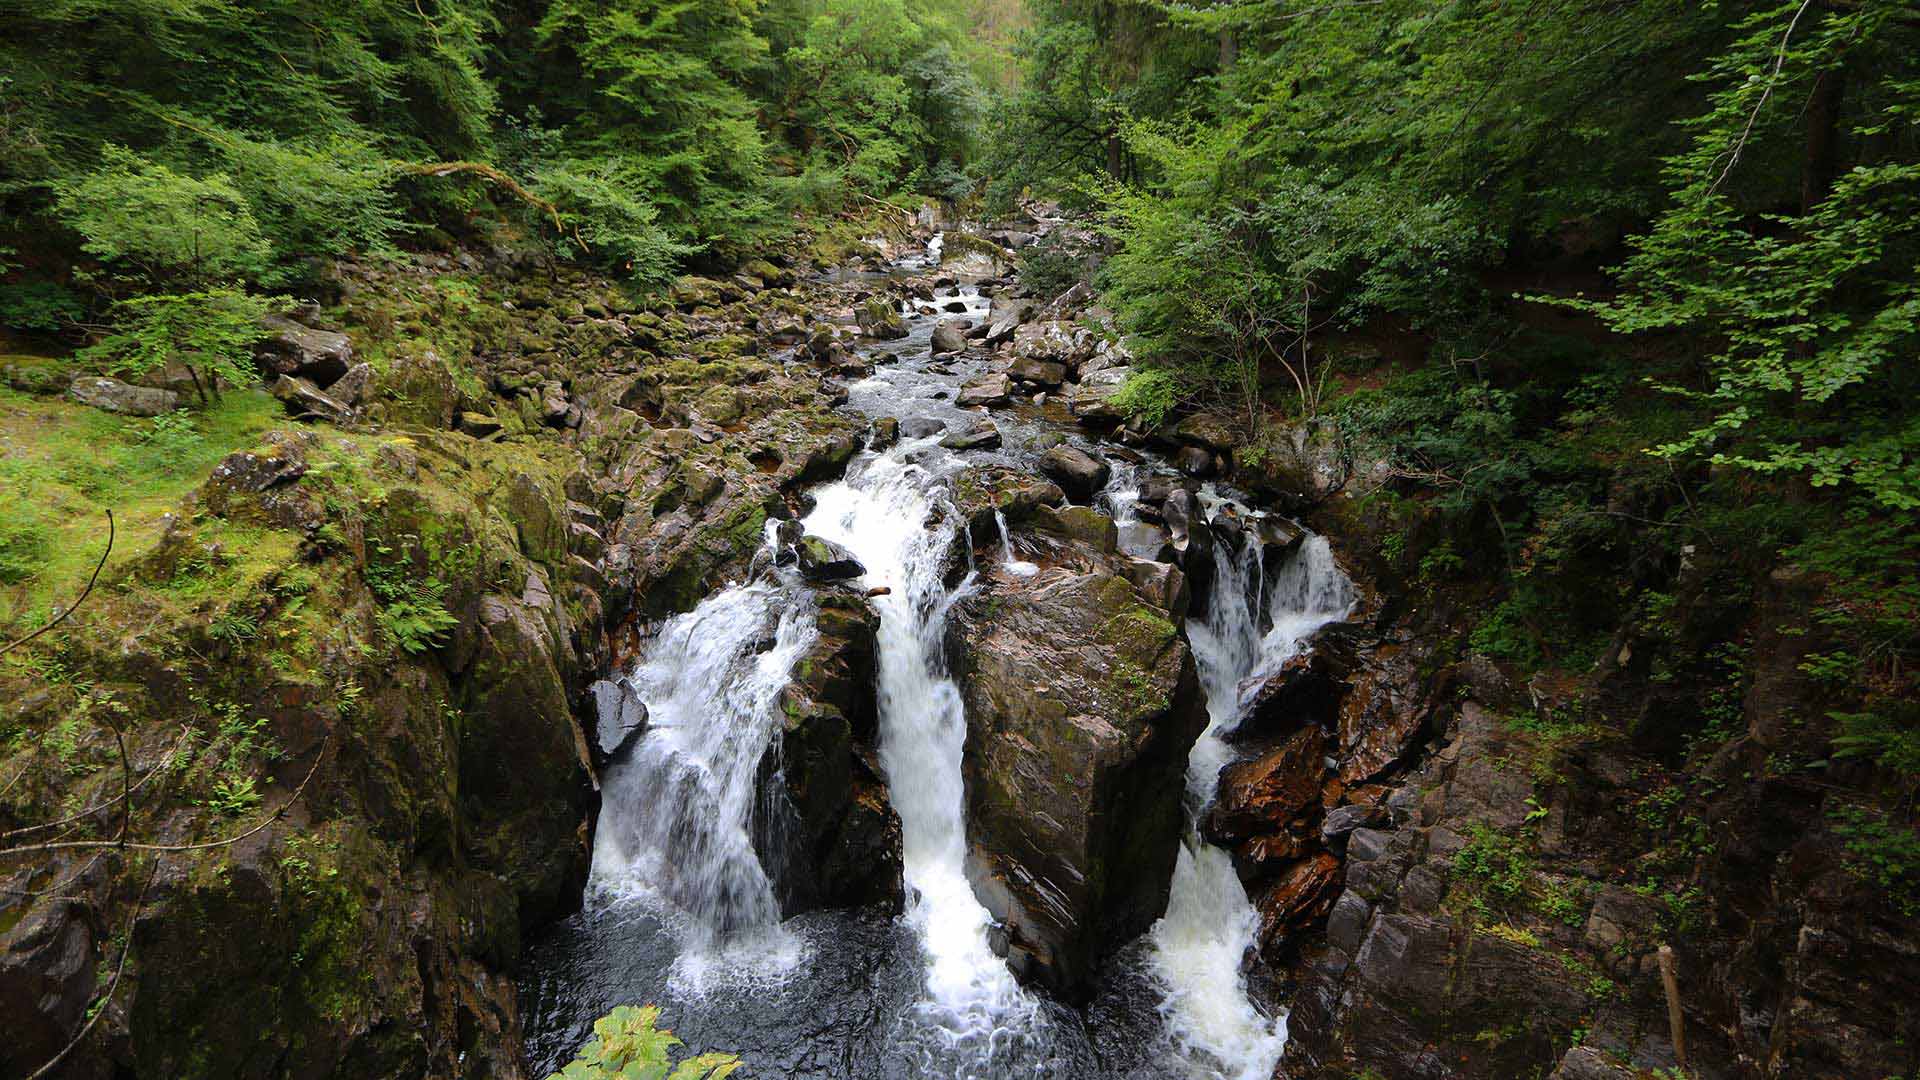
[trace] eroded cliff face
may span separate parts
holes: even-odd
[[[1486,603],[1482,581],[1410,581],[1402,569],[1442,539],[1341,490],[1367,463],[1310,450],[1324,433],[1296,438],[1297,459],[1259,466],[1339,546],[1370,597],[1351,623],[1325,628],[1315,646],[1255,692],[1205,829],[1231,850],[1261,914],[1261,960],[1293,987],[1282,1077],[1633,1077],[1684,1065],[1694,1077],[1896,1076],[1914,1068],[1920,1018],[1911,1007],[1920,937],[1897,892],[1877,885],[1844,828],[1869,774],[1829,758],[1834,725],[1806,659],[1831,646],[1796,617],[1823,599],[1820,580],[1791,567],[1762,570],[1702,553],[1671,571],[1672,612],[1665,624],[1624,624],[1591,672],[1528,671],[1476,657],[1462,638]],[[1675,1046],[1658,955],[1672,948],[1682,1040]],[[1390,531],[1414,553],[1394,560],[1382,553]]]
[[[528,523],[565,516],[564,464],[443,434],[404,438],[291,431],[225,461],[157,547],[99,596],[54,653],[72,683],[16,686],[17,722],[56,732],[76,708],[108,709],[127,746],[129,773],[101,745],[76,740],[62,778],[21,752],[11,810],[22,824],[53,820],[76,801],[107,810],[32,837],[47,842],[104,832],[109,842],[14,858],[15,901],[2,985],[43,968],[45,937],[90,946],[86,973],[118,971],[118,990],[68,1063],[66,1075],[217,1075],[519,1075],[511,968],[523,932],[569,906],[584,875],[589,772],[569,696],[595,660],[594,597]],[[33,1068],[67,1043],[96,984],[80,977],[10,1013],[9,1067]],[[434,621],[403,626],[429,607]]]

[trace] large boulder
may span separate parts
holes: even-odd
[[[801,538],[795,546],[798,566],[803,576],[814,582],[840,581],[858,577],[865,573],[865,569],[853,554],[842,546],[820,537],[808,535]]]
[[[819,591],[815,643],[795,665],[793,680],[781,694],[782,735],[761,765],[760,782],[764,794],[754,826],[755,846],[770,869],[784,916],[816,908],[884,903],[897,908],[903,897],[900,826],[878,767],[876,673],[878,618],[861,594],[844,586]]]
[[[960,352],[966,348],[967,341],[965,332],[971,324],[965,319],[944,319],[937,325],[931,336],[930,347],[935,355]]]
[[[1048,388],[1058,387],[1065,381],[1068,371],[1066,365],[1056,361],[1033,357],[1015,357],[1007,372],[1016,379]]]
[[[969,724],[964,763],[968,801],[969,875],[999,927],[996,938],[1017,975],[1069,997],[1082,996],[1101,957],[1144,931],[1164,912],[1181,829],[1186,754],[1207,721],[1194,662],[1176,624],[1119,575],[1098,569],[1080,574],[1058,571],[1019,588],[975,597],[960,612],[956,650]]]
[[[290,415],[304,419],[322,419],[339,424],[347,423],[354,417],[354,409],[334,399],[308,380],[280,374],[268,388],[271,394],[282,401]]]
[[[178,407],[179,395],[170,390],[132,385],[113,378],[94,376],[83,376],[74,379],[69,388],[69,396],[79,403],[106,411],[127,415],[147,417],[163,415]]]
[[[1094,373],[1083,373],[1080,381],[1069,394],[1068,405],[1071,412],[1083,424],[1105,427],[1120,423],[1127,419],[1127,414],[1111,400],[1132,373],[1128,367],[1109,367]]]
[[[1017,358],[1029,358],[1068,363],[1078,359],[1082,353],[1091,353],[1092,341],[1090,333],[1076,323],[1064,320],[1054,319],[1025,323],[1015,331],[1012,341],[1012,353]]]
[[[1070,498],[1079,503],[1089,503],[1095,494],[1105,487],[1111,477],[1111,469],[1104,460],[1070,445],[1061,444],[1046,451],[1039,460],[1038,467],[1042,474],[1057,483]]]
[[[353,349],[347,335],[316,329],[280,315],[269,315],[261,321],[268,334],[256,348],[256,358],[268,373],[304,378],[323,388],[344,376],[353,365]]]
[[[942,439],[940,445],[948,449],[959,451],[996,449],[1002,444],[1002,438],[997,426],[988,421],[983,420],[968,429],[951,432]]]
[[[862,333],[870,338],[895,339],[906,337],[909,332],[904,320],[892,301],[884,296],[874,296],[858,307],[855,312],[855,321]]]
[[[994,296],[990,307],[985,338],[988,345],[996,346],[1012,339],[1019,327],[1031,317],[1035,305],[1032,300],[1001,296]]]
[[[1003,405],[1010,400],[1012,390],[1011,379],[1002,372],[985,376],[962,387],[956,397],[956,403],[962,407]]]

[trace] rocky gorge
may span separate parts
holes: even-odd
[[[1009,271],[1015,250],[1075,223],[1034,206],[1023,219],[986,227],[924,219],[835,266],[776,252],[643,305],[587,274],[472,255],[427,255],[403,269],[341,264],[330,296],[288,314],[261,359],[290,420],[221,462],[135,565],[107,584],[56,663],[95,674],[82,692],[39,671],[6,676],[24,722],[56,730],[75,692],[117,723],[115,737],[77,746],[63,767],[87,779],[79,798],[45,772],[9,769],[8,831],[51,849],[1,864],[0,992],[14,1037],[0,1059],[11,1074],[65,1051],[61,1076],[540,1076],[561,1064],[612,1004],[659,1000],[689,1043],[741,1050],[753,1076],[1633,1077],[1682,1065],[1701,1077],[1897,1075],[1917,1046],[1912,929],[1845,876],[1804,812],[1690,858],[1721,901],[1633,879],[1643,833],[1669,835],[1646,748],[1581,725],[1573,701],[1627,708],[1647,696],[1647,673],[1615,659],[1583,686],[1530,684],[1458,650],[1451,627],[1472,586],[1413,584],[1380,552],[1392,527],[1355,490],[1378,470],[1327,425],[1301,426],[1255,455],[1224,417],[1196,412],[1154,427],[1114,403],[1130,357],[1085,286],[1037,296]],[[1753,741],[1728,751],[1703,827],[1756,809],[1752,760],[1795,737],[1769,725],[1807,647],[1784,639],[1763,650],[1737,713]],[[1682,1043],[1675,1043],[1659,947],[1678,957]],[[120,844],[58,847],[72,822],[115,826]],[[236,811],[218,802],[245,775],[261,797]],[[89,1016],[97,982],[122,987]]]

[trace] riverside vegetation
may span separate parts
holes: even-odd
[[[727,582],[774,574],[813,622],[736,631],[750,658],[793,651],[764,757],[743,758],[745,857],[776,917],[865,906],[889,916],[927,902],[925,791],[906,799],[889,697],[911,682],[957,723],[951,871],[984,936],[966,961],[1011,965],[992,1030],[1045,1047],[1052,1076],[1888,1077],[1920,1074],[1920,221],[1920,13],[1894,0],[1511,4],[919,0],[0,3],[0,787],[0,1076],[646,1076],[871,1075],[858,1047],[789,1058],[636,997],[593,1023],[529,1014],[546,944],[602,882],[601,832],[654,705],[604,697]],[[1188,1019],[1172,964],[1150,965],[1139,1045],[1106,1036],[1136,937],[1166,951],[1210,866],[1229,884],[1231,1039]],[[927,548],[838,533],[817,507],[884,497],[927,519]],[[1039,1000],[1079,1008],[1092,1042],[1056,1041]],[[918,388],[908,417],[871,384],[888,371]],[[1278,600],[1312,567],[1311,626]],[[696,896],[701,846],[661,891]],[[914,633],[919,681],[889,671]]]

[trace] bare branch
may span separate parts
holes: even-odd
[[[44,634],[62,623],[74,613],[89,596],[111,552],[114,543],[115,531],[113,512],[109,507],[106,512],[109,529],[107,544],[83,591],[73,604],[65,608],[59,616],[37,630],[0,648],[0,657]]]
[[[300,798],[318,770],[334,732],[329,731],[323,741],[310,769],[294,792],[271,814],[247,831],[221,840],[189,844],[169,845],[129,842],[123,838],[110,840],[65,841],[0,849],[0,858],[51,851],[102,848],[123,848],[132,850],[162,852],[181,852],[205,850],[231,845],[258,833],[281,818]]]
[[[1736,165],[1760,114],[1778,82],[1786,59],[1788,45],[1800,19],[1811,5],[1814,0],[1804,0],[1788,25],[1778,47],[1774,69],[1759,99],[1748,117],[1743,130],[1729,151],[1726,165],[1708,190],[1707,195],[1711,196],[1726,179]]]

